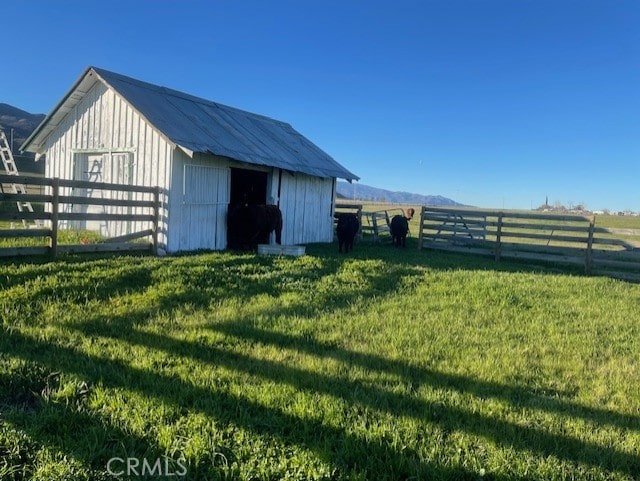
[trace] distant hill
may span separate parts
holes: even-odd
[[[0,126],[2,127],[9,142],[11,145],[11,134],[13,128],[13,153],[19,173],[44,173],[44,162],[34,162],[34,155],[30,153],[20,154],[18,149],[46,116],[43,114],[32,114],[10,105],[4,103],[0,103]],[[0,169],[2,169],[2,165],[0,161]]]
[[[369,201],[382,201],[390,203],[441,206],[463,206],[463,205],[451,199],[438,195],[424,195],[405,192],[391,191],[357,183],[352,184],[342,181],[338,181],[337,186],[337,197],[345,199],[353,199],[355,194],[355,199]]]

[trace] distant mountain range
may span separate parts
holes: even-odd
[[[372,201],[403,204],[408,204],[438,206],[463,206],[463,205],[451,199],[438,195],[424,195],[406,192],[391,191],[357,183],[352,184],[342,181],[338,181],[337,186],[337,197],[345,199],[354,199],[368,201]]]
[[[12,106],[4,103],[0,103],[0,127],[2,127],[10,144],[13,136],[13,142],[12,149],[19,173],[44,173],[44,162],[35,162],[33,153],[19,154],[19,148],[45,117],[45,114],[32,114]],[[0,162],[0,169],[3,167]]]

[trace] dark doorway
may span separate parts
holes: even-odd
[[[257,236],[256,223],[253,213],[257,207],[266,205],[267,194],[268,173],[259,171],[235,168],[231,168],[230,183],[230,202],[227,215],[227,244],[229,248],[244,250],[254,248],[256,243],[268,243],[268,234],[266,240],[261,236]]]
[[[267,194],[267,187],[268,173],[244,169],[231,168],[230,205],[262,205],[266,204]]]

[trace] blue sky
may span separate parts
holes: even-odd
[[[87,66],[93,65],[289,122],[358,176],[362,183],[393,190],[444,195],[464,203],[485,207],[528,208],[545,202],[584,203],[591,209],[640,209],[640,0],[591,0],[289,1],[152,1],[138,0],[98,2],[32,0],[2,3],[4,42],[3,56],[12,73],[0,75],[0,100],[33,113],[46,113],[57,103]]]

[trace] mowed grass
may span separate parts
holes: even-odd
[[[414,249],[415,237],[405,251],[361,242],[350,255],[337,255],[337,246],[310,246],[302,258],[259,257],[253,254],[213,253],[171,257],[72,257],[0,263],[0,480],[111,480],[106,464],[113,457],[155,460],[165,456],[174,467],[184,458],[188,479],[342,479],[365,480],[453,479],[638,480],[640,463],[640,285],[604,278],[588,278],[571,271]]]

